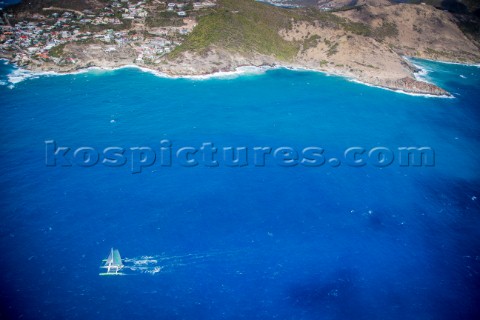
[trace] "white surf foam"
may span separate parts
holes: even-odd
[[[54,71],[44,72],[35,72],[16,67],[8,77],[9,87],[13,88],[14,84],[30,79],[35,79],[41,76],[62,76],[86,73],[97,71],[106,72],[112,72],[117,70],[133,68],[162,78],[200,80],[217,79],[233,79],[241,76],[252,75],[259,75],[274,69],[285,69],[299,72],[303,71],[310,72],[317,72],[328,76],[335,75],[328,72],[307,68],[276,65],[277,66],[244,66],[236,68],[234,71],[222,71],[204,75],[171,76],[162,72],[136,65],[127,65],[119,67],[111,68],[92,67],[71,72],[66,73],[52,72]],[[343,75],[336,75],[345,78],[350,81],[365,85],[408,95],[433,98],[454,98],[451,96],[444,95],[442,96],[407,92],[402,90],[397,90],[371,84]],[[415,77],[418,81],[422,81],[430,83],[426,77],[431,70],[423,66],[416,65],[409,57],[403,57],[417,67],[420,71],[415,73]]]
[[[266,67],[248,66],[244,66],[236,68],[235,71],[222,72],[216,72],[211,74],[199,75],[172,76],[162,72],[134,65],[126,65],[120,67],[110,68],[92,67],[72,72],[62,73],[50,71],[51,72],[36,72],[18,68],[14,69],[8,76],[9,82],[15,84],[29,79],[33,79],[42,76],[62,76],[86,73],[98,71],[105,72],[111,72],[123,69],[136,69],[146,73],[149,73],[162,78],[180,79],[203,80],[215,78],[227,79],[247,75],[254,75],[261,74],[275,67],[264,66]]]
[[[381,89],[386,90],[397,93],[413,96],[417,97],[432,98],[446,98],[451,99],[456,98],[452,95],[434,95],[430,94],[414,93],[398,89],[393,89],[385,87],[374,85],[360,81],[361,80],[353,79],[350,78],[347,80],[357,83],[367,86]]]
[[[21,69],[15,69],[7,76],[9,84],[16,84],[21,82],[27,79],[38,77],[36,74],[27,70]]]

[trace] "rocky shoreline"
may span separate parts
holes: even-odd
[[[340,76],[366,84],[406,93],[439,96],[451,96],[448,92],[434,84],[423,81],[415,76],[419,70],[404,56],[466,64],[480,62],[480,50],[476,42],[467,37],[450,14],[427,5],[393,4],[385,0],[371,1],[352,9],[329,13],[308,10],[290,11],[256,3],[252,0],[219,0],[217,5],[225,11],[220,12],[208,9],[201,15],[201,11],[191,11],[198,18],[187,20],[189,28],[172,26],[165,28],[148,27],[146,20],[120,32],[104,30],[91,34],[76,29],[68,34],[71,38],[67,41],[36,36],[43,33],[44,26],[37,22],[32,25],[24,22],[21,27],[10,32],[14,35],[9,44],[0,49],[0,56],[20,67],[35,72],[72,73],[94,67],[105,69],[119,68],[132,65],[171,77],[192,77],[207,76],[221,72],[231,73],[241,67],[281,66],[294,69],[306,69]],[[158,8],[133,5],[128,6],[132,12],[148,12],[153,15]],[[30,38],[39,40],[47,38],[44,45],[33,44]],[[48,18],[56,24],[47,28],[58,29],[59,18]],[[45,52],[49,42],[63,41]],[[70,14],[65,14],[70,25],[77,22]],[[269,23],[258,23],[260,17]],[[186,29],[189,35],[178,35]]]
[[[274,60],[266,59],[252,63],[247,63],[242,59],[227,67],[219,67],[218,64],[203,62],[201,67],[187,69],[175,64],[166,65],[161,68],[129,63],[125,61],[121,63],[116,62],[104,63],[104,61],[90,61],[84,64],[61,66],[52,63],[39,66],[32,64],[22,65],[7,55],[0,53],[0,58],[5,60],[19,68],[35,73],[42,74],[48,73],[61,74],[72,74],[86,71],[93,69],[113,70],[128,67],[134,67],[168,77],[183,78],[195,78],[204,77],[206,78],[221,74],[232,74],[245,67],[251,67],[264,69],[277,68],[284,68],[292,70],[304,70],[325,73],[340,76],[367,85],[378,87],[403,93],[444,97],[451,97],[451,94],[443,89],[431,83],[421,81],[408,77],[396,80],[374,81],[368,82],[345,73],[340,70],[330,69],[311,68],[307,65],[295,64],[285,64]],[[412,68],[412,73],[420,71]]]

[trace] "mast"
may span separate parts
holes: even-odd
[[[114,252],[112,247],[111,250],[111,251],[107,259],[107,272],[110,272],[110,270],[113,264],[114,259],[113,252]]]
[[[111,248],[110,252],[107,258],[103,267],[107,269],[107,274],[118,274],[118,271],[122,269],[124,267],[121,256],[118,249]]]

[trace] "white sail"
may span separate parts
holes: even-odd
[[[109,255],[105,261],[105,264],[100,268],[106,268],[108,272],[104,273],[100,273],[100,275],[120,275],[119,271],[124,267],[121,256],[118,249],[115,249],[111,248]]]

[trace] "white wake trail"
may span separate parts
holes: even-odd
[[[171,271],[178,267],[191,266],[197,264],[206,263],[214,259],[231,258],[239,252],[231,251],[224,252],[216,251],[217,252],[197,253],[181,255],[174,255],[170,256],[166,255],[160,255],[142,256],[130,258],[124,258],[123,261],[125,270],[129,270],[135,273],[141,273],[154,275],[163,271],[171,270]]]

